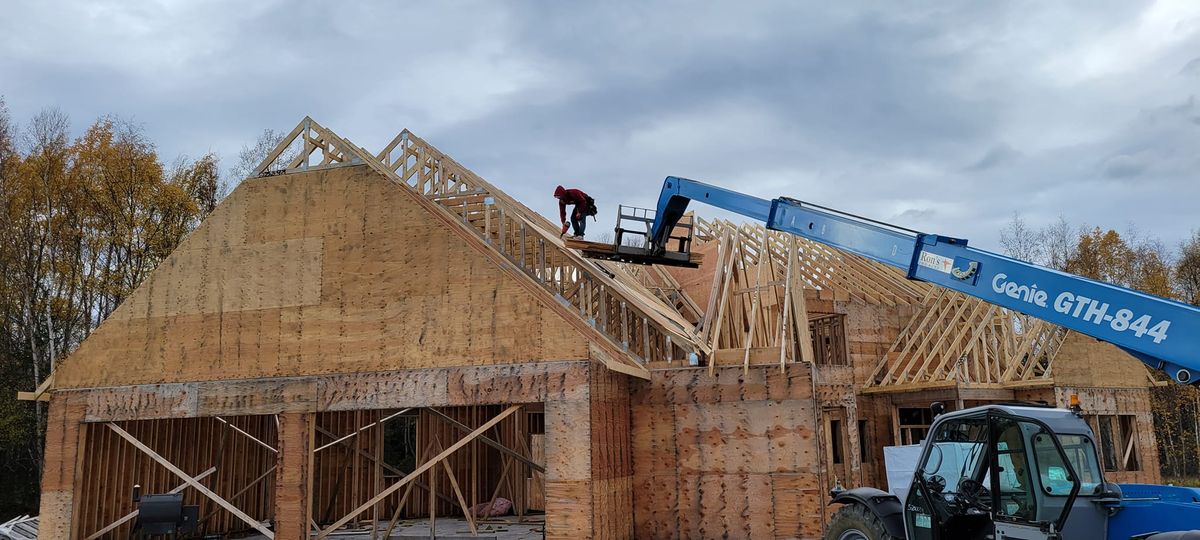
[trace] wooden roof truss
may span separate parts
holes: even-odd
[[[1006,386],[1032,385],[1052,380],[1052,362],[1067,334],[1066,330],[1044,321],[1009,310],[960,293],[939,287],[931,290],[923,309],[914,316],[877,365],[868,386],[883,386],[910,387],[942,382],[954,382],[968,384],[998,384]]]
[[[362,157],[349,142],[341,138],[309,117],[305,117],[292,131],[288,133],[253,171],[252,177],[267,176],[344,165],[355,165],[363,163]]]
[[[750,229],[723,228],[717,241],[717,257],[708,261],[716,267],[712,280],[712,293],[698,321],[699,336],[714,352],[709,365],[710,374],[717,365],[742,364],[744,371],[752,364],[779,363],[781,367],[787,363],[813,358],[807,311],[803,291],[805,284],[802,272],[798,272],[799,244],[796,238],[767,235],[745,235]],[[780,258],[762,255],[767,253],[778,254]]]
[[[492,185],[405,129],[390,142],[375,158],[404,185],[432,201],[549,291],[562,303],[643,363],[678,360],[692,352],[707,354],[709,349],[696,338],[692,322],[629,275],[599,261],[584,258],[564,245],[557,226]]]
[[[764,250],[777,265],[787,260],[786,247],[793,238],[797,246],[798,277],[806,288],[830,292],[837,299],[853,299],[867,303],[893,306],[899,304],[917,304],[931,286],[925,283],[909,281],[896,269],[865,258],[838,250],[817,242],[779,231],[771,231],[758,224],[735,224],[726,220],[697,218],[696,243],[702,244],[716,240],[726,231],[736,231],[738,242],[745,247],[748,263],[757,264],[760,247],[764,238],[770,238]]]
[[[699,325],[703,318],[703,312],[699,305],[692,299],[673,276],[658,265],[645,265],[625,263],[601,262],[603,266],[614,266],[623,272],[617,274],[618,278],[625,276],[652,293],[662,301],[673,307],[676,311],[695,326]]]
[[[736,224],[729,221],[697,218],[697,244],[719,242],[717,269],[710,301],[699,322],[700,335],[721,355],[730,349],[753,350],[794,342],[800,336],[808,339],[807,329],[793,325],[780,329],[781,290],[791,259],[800,286],[832,294],[832,298],[885,306],[911,305],[920,307],[876,366],[868,386],[910,388],[944,383],[995,384],[1010,386],[1046,384],[1052,381],[1052,362],[1068,332],[1049,323],[931,284],[907,280],[897,269],[790,234],[768,230],[759,224]],[[788,246],[794,243],[797,254],[791,258]]]

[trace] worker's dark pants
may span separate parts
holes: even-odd
[[[586,216],[584,216],[580,213],[576,212],[572,213],[571,222],[574,235],[582,237],[586,233],[584,233],[586,225]]]

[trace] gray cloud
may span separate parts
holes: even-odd
[[[986,170],[1006,164],[1019,158],[1021,154],[1010,146],[1004,143],[1000,143],[987,150],[977,161],[966,167],[966,171],[971,172],[977,172]]]
[[[1148,160],[1141,156],[1137,156],[1125,154],[1121,154],[1108,159],[1105,163],[1103,168],[1104,175],[1111,178],[1126,178],[1138,176],[1144,172],[1149,166]]]
[[[1200,76],[1200,57],[1191,59],[1181,70],[1179,74],[1185,75],[1196,76]]]
[[[920,222],[928,219],[936,215],[936,211],[935,210],[923,208],[919,209],[907,209],[891,218],[892,221],[909,223],[914,222]]]
[[[781,2],[726,4],[612,2],[411,3],[359,2],[333,8],[317,2],[224,2],[203,5],[47,2],[13,8],[0,23],[0,91],[19,120],[45,105],[59,105],[72,116],[77,130],[105,112],[136,118],[145,125],[165,158],[215,149],[231,162],[238,148],[266,127],[287,130],[306,113],[366,148],[378,148],[406,126],[547,216],[555,214],[549,191],[558,183],[581,186],[599,199],[603,218],[619,203],[652,206],[663,176],[683,174],[767,197],[787,195],[997,247],[998,231],[1015,210],[1035,226],[1058,218],[1121,228],[1129,221],[1172,244],[1198,226],[1200,118],[1193,99],[1200,32],[1200,5],[1118,1],[1048,4],[1037,2],[932,5],[902,2],[859,5]],[[610,217],[593,226],[597,234],[611,227]]]

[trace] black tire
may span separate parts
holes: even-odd
[[[904,540],[889,535],[882,520],[862,504],[850,503],[842,506],[833,516],[829,523],[824,540]]]

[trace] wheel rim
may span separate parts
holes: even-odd
[[[848,529],[839,536],[837,540],[872,540],[862,532],[856,529]]]

